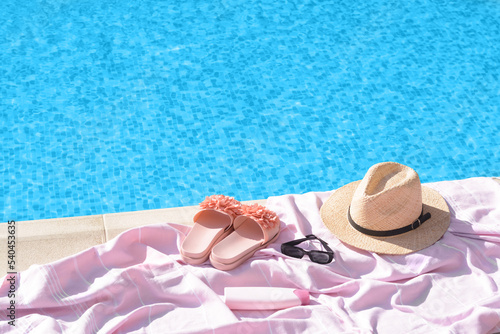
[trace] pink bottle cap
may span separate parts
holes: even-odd
[[[306,290],[301,289],[297,289],[293,291],[296,296],[300,299],[301,303],[301,305],[309,305],[310,301],[310,296],[308,291]]]

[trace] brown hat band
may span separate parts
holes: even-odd
[[[377,230],[373,230],[367,229],[357,224],[352,218],[350,212],[350,207],[349,205],[348,214],[348,220],[352,227],[358,231],[366,235],[378,237],[384,237],[393,236],[405,233],[417,229],[421,225],[427,220],[431,218],[430,212],[425,213],[424,215],[422,206],[422,211],[419,217],[415,221],[410,224],[400,228],[391,230],[382,230],[384,231]]]

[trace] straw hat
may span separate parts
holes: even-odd
[[[333,193],[322,206],[320,212],[324,225],[341,241],[361,249],[383,254],[406,254],[420,250],[433,244],[442,237],[448,228],[450,221],[450,215],[448,205],[440,194],[432,189],[421,185],[418,174],[412,168],[393,162],[384,162],[372,166],[361,181],[352,182],[340,188]]]

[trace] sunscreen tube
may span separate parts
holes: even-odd
[[[224,295],[225,303],[230,309],[237,310],[274,310],[283,309],[296,306],[304,305],[308,305],[310,300],[309,291],[305,290],[290,288],[260,287],[226,287],[224,290]]]

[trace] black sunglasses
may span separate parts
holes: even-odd
[[[310,234],[304,238],[287,242],[281,245],[281,252],[286,255],[296,258],[302,258],[306,254],[308,255],[311,261],[316,263],[323,264],[327,264],[333,261],[334,255],[333,250],[329,247],[327,243],[314,235]],[[307,240],[317,240],[321,242],[326,251],[320,251],[314,250],[308,251],[303,249],[295,246]]]

